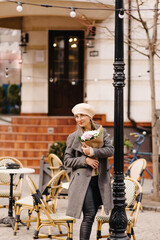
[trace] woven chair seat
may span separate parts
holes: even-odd
[[[101,216],[97,216],[96,219],[96,220],[104,223],[108,223],[109,221],[110,215],[99,215]],[[134,220],[133,219],[132,217],[128,217],[128,223],[130,223]]]
[[[0,197],[9,197],[10,196],[10,192],[9,189],[7,190],[0,190]],[[20,197],[21,196],[21,192],[17,190],[18,191],[13,191],[13,197]]]
[[[76,220],[74,218],[63,214],[64,213],[56,213],[54,214],[50,214],[50,216],[53,220],[54,221],[63,221],[72,220]],[[48,222],[49,220],[46,216],[46,215],[41,214],[41,218],[40,216],[41,220]]]
[[[62,183],[62,188],[67,189],[69,189],[69,182],[64,182],[66,183]]]
[[[28,196],[24,197],[16,201],[16,205],[22,205],[23,204],[24,205],[31,206],[32,208],[33,204],[33,197],[31,196]]]
[[[109,220],[110,215],[99,215],[101,216],[97,216],[96,219],[98,221],[104,222],[108,222]]]

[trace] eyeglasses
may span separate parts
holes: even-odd
[[[77,115],[73,116],[75,117],[75,120],[86,119],[84,118],[88,116],[87,115],[79,114],[81,115]]]

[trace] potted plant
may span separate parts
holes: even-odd
[[[133,145],[131,141],[127,138],[125,138],[124,141],[124,154],[129,154],[131,149],[133,148]]]

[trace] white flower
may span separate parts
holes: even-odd
[[[95,138],[99,135],[99,131],[98,130],[94,130],[92,131],[88,131],[84,132],[82,136],[81,135],[81,140],[84,141],[89,140]]]

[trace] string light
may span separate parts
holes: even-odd
[[[9,70],[7,66],[5,69],[5,76],[7,79],[9,75],[8,72]]]
[[[73,7],[71,7],[70,16],[70,17],[75,18],[76,16],[75,8]]]
[[[73,10],[72,9],[71,7],[63,6],[54,5],[42,4],[32,3],[24,2],[22,3],[17,1],[11,0],[4,0],[4,2],[8,2],[16,4],[20,3],[24,5],[38,6],[48,8],[58,8],[65,9],[69,9]],[[96,8],[82,7],[76,7],[76,9],[82,10],[93,11],[97,10],[98,11],[110,11],[114,12],[115,10],[119,11],[123,10],[123,12],[127,11],[125,12],[137,11],[137,8],[127,9],[123,9],[107,8],[108,7],[104,8],[100,8],[94,7]],[[140,11],[159,11],[160,9],[160,8],[141,8]],[[125,15],[120,13],[119,15]]]
[[[124,9],[120,9],[119,14],[118,15],[120,19],[123,19],[124,17]]]
[[[16,9],[18,12],[22,12],[23,9],[22,4],[23,3],[19,2],[18,1]]]

